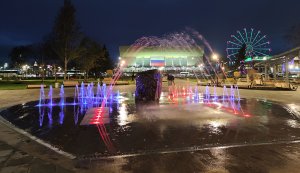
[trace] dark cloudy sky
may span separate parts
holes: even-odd
[[[272,44],[273,54],[283,51],[289,48],[284,38],[285,34],[291,26],[300,23],[300,0],[205,0],[207,1],[199,0],[74,0],[73,2],[77,10],[77,18],[83,31],[88,35],[101,42],[106,44],[114,57],[118,56],[118,46],[131,44],[137,39],[142,36],[156,35],[158,36],[172,32],[182,30],[186,27],[191,27],[202,33],[211,44],[214,49],[221,54],[225,55],[226,42],[236,30],[253,27],[267,35]],[[63,4],[63,0],[0,0],[0,58],[7,57],[10,48],[17,45],[28,44],[40,41],[44,35],[48,33],[52,27],[54,19],[59,9]]]

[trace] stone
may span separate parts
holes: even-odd
[[[5,157],[0,157],[0,165],[8,159]]]
[[[20,165],[24,164],[29,163],[32,161],[33,157],[31,156],[27,156],[29,155],[19,158],[10,158],[6,163],[7,166],[13,166]]]
[[[55,173],[56,171],[56,165],[45,162],[39,159],[35,159],[32,164],[30,168],[29,173],[42,173],[40,172],[47,173]]]
[[[62,167],[58,166],[56,168],[56,172],[59,173],[71,173],[75,171],[68,170]]]
[[[10,155],[13,151],[12,149],[7,149],[9,150],[1,150],[0,153],[0,157],[5,157]]]
[[[136,84],[135,99],[137,102],[141,102],[146,101],[146,102],[151,101],[158,101],[160,97],[162,86],[162,76],[158,70],[148,70],[150,71],[141,72],[137,73],[136,78]]]
[[[27,173],[29,168],[28,167],[30,166],[26,165],[21,165],[23,166],[13,166],[3,167],[0,171],[0,173]]]

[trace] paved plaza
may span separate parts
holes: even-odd
[[[71,159],[51,150],[25,135],[19,130],[1,120],[0,127],[0,172],[6,173],[13,172],[106,172],[225,172],[298,172],[300,168],[299,162],[300,158],[300,141],[296,140],[270,143],[266,143],[235,145],[231,145],[224,147],[211,147],[187,150],[188,151],[180,150],[166,153],[162,152],[124,156],[114,156],[106,158],[79,158]],[[300,91],[281,91],[259,90],[249,90],[241,89],[240,94],[242,98],[254,98],[263,100],[265,99],[281,103],[282,105],[293,106],[294,110],[300,112],[299,108],[300,104]],[[34,89],[30,90],[0,90],[1,99],[0,101],[1,109],[35,100],[39,99],[39,90]],[[134,85],[116,86],[115,89],[121,92],[132,92],[136,89]],[[71,97],[74,93],[74,88],[66,88],[65,95]],[[176,85],[186,85],[187,81],[177,80]],[[222,88],[217,88],[217,93],[222,93]],[[163,90],[167,90],[166,83]],[[59,93],[58,88],[53,91]],[[188,85],[195,85],[195,82]]]
[[[1,25],[0,32],[0,173],[186,173],[300,173],[300,87],[300,18],[299,11],[300,1],[290,0],[285,1],[249,0],[246,5],[240,1],[197,1],[193,0],[169,1],[106,1],[54,0],[42,1],[32,0],[20,1],[0,0]]]

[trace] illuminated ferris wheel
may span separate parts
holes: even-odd
[[[270,51],[271,53],[270,43],[271,42],[267,41],[267,37],[266,35],[262,35],[261,31],[255,31],[252,27],[249,31],[245,28],[241,31],[237,31],[236,35],[231,35],[231,40],[227,42],[227,50],[226,48],[227,54],[227,58],[228,58],[232,61],[236,59],[236,55],[239,53],[240,49],[244,46],[246,47],[246,59],[251,58],[251,60],[255,57],[262,57],[269,56]]]

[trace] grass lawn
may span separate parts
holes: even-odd
[[[26,89],[27,87],[27,85],[37,85],[42,84],[42,81],[40,80],[8,80],[10,81],[2,80],[4,81],[0,81],[0,90],[9,90]],[[44,83],[45,85],[50,86],[48,85],[53,85],[54,87],[54,80],[45,80]]]
[[[1,80],[0,83],[0,90],[11,90],[26,89],[27,87],[27,85],[38,85],[42,84],[42,82],[39,78],[39,80],[34,79],[36,80],[11,80],[5,81],[7,80]],[[48,88],[51,84],[54,88],[55,82],[55,80],[53,79],[46,79],[45,81],[44,79],[44,83]],[[92,82],[97,83],[97,80],[89,80],[86,82]],[[60,79],[57,81],[61,84],[64,82],[62,81],[64,80]],[[129,84],[134,84],[134,81],[129,80]],[[128,79],[120,79],[120,81],[128,81]],[[80,84],[83,80],[78,80]]]
[[[25,84],[18,84],[10,82],[6,82],[0,81],[0,90],[15,90],[22,89],[26,89],[27,85]]]

